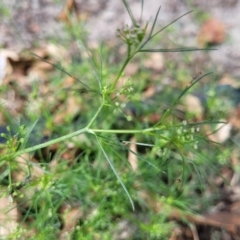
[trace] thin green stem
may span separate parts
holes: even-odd
[[[118,130],[120,129],[109,129],[111,130],[103,129],[88,129],[89,132],[100,133],[116,133],[120,134],[133,133],[137,134],[138,133],[142,133],[158,131],[164,129],[163,128],[158,128],[160,127],[156,128],[150,128],[138,130],[122,129]]]
[[[8,174],[9,186],[12,186],[12,182],[11,173],[11,164],[8,162],[9,173]]]
[[[135,53],[133,55],[129,55],[126,59],[116,78],[114,81],[114,83],[112,85],[112,89],[113,91],[116,87],[118,81],[127,65],[131,59],[134,55]]]
[[[98,109],[94,116],[89,123],[86,128],[88,129],[94,122],[101,111],[102,109],[105,104],[104,99],[101,105]]]
[[[25,153],[29,153],[49,146],[63,141],[76,136],[81,134],[85,132],[88,132],[88,130],[87,128],[83,128],[83,129],[78,130],[72,133],[66,135],[49,141],[41,144],[35,145],[35,146],[24,149],[17,152],[10,156],[13,158],[16,157]]]
[[[115,175],[123,188],[131,203],[133,210],[135,210],[133,199],[131,198],[130,194],[127,189],[120,176],[116,170],[113,163],[109,157],[108,156],[100,142],[97,136],[95,135],[97,142],[102,151],[102,152],[109,164]]]
[[[129,59],[131,56],[131,47],[128,43],[127,47],[128,45],[127,50],[127,55]]]
[[[95,129],[90,129],[87,127],[66,135],[49,141],[41,144],[36,145],[32,147],[27,148],[19,151],[11,155],[12,158],[14,158],[21,155],[25,153],[29,153],[49,146],[63,141],[81,134],[85,132],[92,133],[117,133],[121,134],[132,133],[136,133],[134,134],[141,133],[152,132],[162,130],[162,128],[150,128],[138,130],[134,130],[124,129],[120,130],[116,129],[111,130]],[[98,109],[98,113],[100,112],[103,105]],[[98,114],[94,115],[97,116],[97,115]]]
[[[92,133],[90,134],[97,133],[117,133],[121,134],[132,133],[138,134],[137,133],[141,134],[142,133],[158,131],[164,129],[162,128],[150,128],[137,130],[123,129],[122,130],[116,129],[109,129],[111,130],[103,129],[91,129],[89,128],[93,123],[102,109],[104,105],[104,102],[103,102],[90,122],[87,127],[84,128],[63,136],[49,141],[41,144],[36,145],[32,147],[27,148],[19,151],[13,154],[11,154],[11,158],[14,158],[23,154],[26,153],[34,152],[35,151],[63,141],[76,136],[85,132]]]

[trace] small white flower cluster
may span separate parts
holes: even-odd
[[[120,91],[116,93],[116,97],[119,98],[122,94],[123,96],[123,94],[127,96],[127,99],[131,98],[132,94],[132,93],[134,90],[133,85],[129,79],[128,79],[126,83],[121,87]]]
[[[133,85],[130,80],[129,78],[123,86],[122,86],[120,90],[116,95],[117,99],[122,95],[126,95],[126,102],[123,102],[122,103],[116,100],[114,104],[115,104],[115,107],[114,112],[119,112],[119,111],[125,115],[127,121],[132,121],[132,116],[124,114],[122,109],[124,109],[126,107],[126,103],[131,97],[132,99],[132,93],[134,90]]]
[[[124,94],[129,94],[133,92],[134,90],[133,85],[130,79],[128,79],[125,84],[121,87],[120,92],[118,93],[119,95]]]
[[[120,112],[124,115],[127,120],[128,121],[132,121],[132,116],[130,115],[125,114],[123,110],[126,106],[126,103],[119,103],[117,100],[115,103],[115,108],[113,112],[115,113]]]
[[[115,104],[116,107],[119,108],[125,108],[126,107],[126,103],[120,103],[116,101]]]
[[[198,141],[194,139],[194,134],[200,131],[200,129],[199,127],[193,128],[195,127],[187,128],[187,122],[185,119],[183,122],[183,126],[182,126],[176,130],[178,140],[180,140],[183,144],[186,143],[192,143],[194,148],[194,149],[198,149]]]

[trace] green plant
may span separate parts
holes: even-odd
[[[85,126],[69,134],[65,134],[52,140],[42,143],[27,147],[28,139],[38,121],[37,119],[31,126],[26,128],[20,127],[19,132],[13,136],[5,134],[1,136],[7,138],[6,151],[0,159],[1,165],[5,167],[5,171],[8,176],[8,188],[7,195],[21,197],[19,191],[23,187],[30,188],[35,186],[38,190],[32,197],[28,217],[34,212],[32,217],[40,219],[30,224],[30,228],[43,230],[39,234],[39,240],[42,236],[53,236],[59,232],[60,221],[57,211],[64,202],[74,199],[80,199],[85,207],[95,209],[94,202],[103,203],[94,214],[89,214],[88,220],[72,232],[72,238],[80,238],[89,234],[89,239],[97,238],[108,239],[114,231],[113,219],[120,215],[130,215],[128,208],[129,202],[134,211],[135,205],[148,206],[151,201],[148,197],[144,198],[139,198],[140,193],[138,183],[156,195],[152,198],[167,206],[172,206],[185,211],[198,211],[192,206],[197,204],[190,199],[191,193],[197,181],[204,182],[200,168],[207,156],[198,152],[198,148],[207,143],[199,131],[199,125],[207,122],[187,124],[185,119],[182,123],[175,118],[173,112],[179,101],[187,92],[191,88],[209,73],[203,75],[198,78],[182,91],[179,96],[175,98],[171,106],[160,111],[161,117],[159,121],[154,124],[148,122],[143,123],[132,114],[125,111],[127,104],[136,104],[134,90],[136,83],[129,80],[119,88],[118,84],[126,67],[136,54],[158,52],[178,52],[204,50],[193,47],[181,47],[170,49],[155,49],[147,48],[147,44],[158,34],[189,12],[179,17],[163,28],[154,32],[160,8],[158,10],[151,26],[149,21],[143,26],[136,21],[127,2],[122,0],[132,21],[132,26],[126,26],[122,29],[118,29],[118,37],[126,44],[127,50],[126,56],[114,79],[111,79],[103,60],[104,47],[101,45],[98,63],[94,52],[87,50],[82,43],[93,71],[94,82],[86,83],[82,81],[77,82],[83,86],[81,90],[89,94],[94,93],[94,99],[89,100],[92,104],[91,108],[97,108],[90,118]],[[12,183],[12,173],[18,169],[18,163],[15,159],[27,153],[32,153],[57,143],[64,143],[81,134],[88,139],[78,143],[84,151],[77,156],[71,169],[58,157],[57,166],[52,171],[48,164],[36,165],[29,159],[23,159],[24,164],[23,171],[27,176],[20,183]],[[160,217],[159,213],[151,226],[148,221],[141,223],[141,229],[154,238],[168,235],[174,224],[170,224],[166,231],[160,228],[165,226],[169,208]],[[138,163],[138,171],[132,171],[125,157],[129,151],[140,159]],[[194,184],[185,188],[185,184],[192,173],[194,169],[196,178]],[[38,167],[42,175],[38,178],[31,181],[31,173]],[[135,144],[143,154],[134,152],[128,145]],[[97,165],[92,169],[89,160],[93,155]],[[133,142],[129,141],[129,136],[134,136],[137,140]],[[59,155],[64,149],[64,145],[57,150]],[[124,128],[119,127],[118,121],[123,121]],[[71,77],[72,74],[55,65]],[[89,228],[94,228],[93,232],[89,233]],[[38,211],[40,202],[42,211]],[[104,165],[106,160],[109,166]],[[85,200],[82,196],[88,196]],[[103,155],[105,161],[101,160]]]

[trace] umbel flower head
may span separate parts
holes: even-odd
[[[132,46],[136,46],[140,44],[143,39],[145,35],[146,31],[146,26],[145,28],[141,28],[140,24],[136,24],[135,26],[131,27],[129,27],[126,23],[123,28],[124,29],[117,29],[117,37],[121,38],[127,45]]]

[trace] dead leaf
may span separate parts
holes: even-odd
[[[65,104],[60,106],[60,107],[54,117],[54,123],[57,124],[63,124],[66,119],[66,117],[73,117],[80,112],[81,108],[81,103],[80,105],[79,100],[77,97],[73,96],[69,96],[67,99]]]
[[[211,180],[214,184],[216,186],[220,186],[226,182],[226,181],[229,182],[233,175],[233,173],[232,169],[231,169],[227,167],[224,167],[220,170],[222,171],[218,174],[220,175]]]
[[[77,4],[75,0],[67,0],[65,5],[63,9],[60,13],[57,18],[62,21],[66,23],[66,24],[70,26],[72,25],[70,15],[73,11],[78,21],[79,19],[79,12]]]
[[[1,101],[0,102],[4,108],[5,109],[13,116],[16,117],[18,117],[20,113],[21,113],[23,109],[25,104],[25,100],[19,96],[15,90],[13,89],[9,89],[8,92],[7,92],[1,97]]]
[[[153,70],[157,72],[161,72],[164,68],[164,57],[162,53],[153,53],[149,56],[151,57],[144,62],[144,66],[149,69]]]
[[[230,233],[235,234],[237,233],[237,229],[240,225],[240,214],[231,213],[227,212],[220,212],[211,214],[201,215],[195,215],[180,211],[176,209],[173,209],[170,215],[172,219],[173,218],[177,220],[187,219],[189,221],[194,223],[198,225],[212,226],[213,227],[219,228],[223,228],[230,232]]]
[[[226,141],[231,135],[232,125],[230,123],[224,124],[226,123],[219,123],[218,125],[217,123],[216,129],[218,129],[216,133],[215,134],[217,141],[217,142],[222,143]]]
[[[67,76],[64,80],[62,84],[62,87],[65,88],[69,88],[73,86],[76,81],[75,79],[69,76]]]
[[[135,153],[137,153],[137,145],[133,142],[136,142],[136,138],[134,137],[133,136],[130,140],[131,144],[130,142],[129,149],[132,151],[129,151],[128,156],[128,161],[130,164],[133,170],[133,171],[137,171],[138,165],[138,159]]]
[[[8,236],[16,231],[16,229],[18,225],[19,213],[17,209],[17,206],[15,202],[11,202],[9,198],[7,197],[1,196],[0,201],[0,220],[1,218],[0,225],[0,234],[1,238],[8,239]]]
[[[231,135],[232,124],[230,123],[218,123],[216,127],[216,131],[213,131],[210,126],[206,125],[205,124],[204,129],[209,139],[210,140],[214,142],[222,143],[226,141]],[[221,120],[225,122],[227,121],[223,120]]]
[[[34,180],[43,176],[44,175],[44,171],[39,167],[38,166],[38,161],[32,157],[27,153],[25,153],[20,156],[16,157],[16,159],[15,160],[18,165],[18,166],[17,170],[13,172],[12,177],[15,183],[16,182],[21,182],[25,178],[28,173],[28,169],[27,162],[29,162],[29,166],[31,169],[31,180]]]
[[[63,46],[54,44],[48,44],[46,47],[47,52],[50,59],[52,59],[53,63],[57,62],[61,62],[61,66],[63,66],[63,68],[66,64],[67,62],[67,65],[71,63],[71,59],[68,53],[68,52]]]
[[[30,184],[39,179],[45,174],[46,174],[42,168],[38,166],[38,161],[30,156],[30,155],[26,153],[20,156],[16,157],[16,161],[17,167],[12,173],[12,179],[14,183],[18,183],[20,185],[16,185],[15,188],[20,194],[17,194],[14,198],[14,200],[21,203],[21,208],[27,207],[30,205],[34,194],[41,188],[39,184]],[[31,176],[27,175],[29,174],[28,170],[27,161],[29,161],[29,165],[31,173]]]
[[[147,88],[143,93],[143,99],[145,99],[149,98],[154,97],[154,96],[156,93],[156,86],[151,86]]]
[[[199,119],[201,119],[203,117],[204,109],[199,98],[193,95],[189,94],[187,94],[184,99],[183,102],[184,107],[185,105],[185,110],[190,113],[192,114]]]
[[[124,73],[125,71],[126,76],[130,77],[136,74],[139,70],[139,64],[135,63],[129,63],[126,67]]]
[[[233,211],[239,214],[240,214],[240,201],[236,201],[238,202],[233,203],[230,208],[231,211],[233,212]]]
[[[7,75],[8,69],[8,62],[6,58],[7,57],[5,57],[0,54],[0,84],[2,84],[6,75]]]
[[[238,105],[234,110],[230,111],[228,121],[234,128],[239,129],[240,129],[240,105]]]
[[[75,228],[76,227],[79,220],[83,215],[83,212],[78,204],[70,205],[65,203],[61,206],[60,211],[60,213],[62,217],[63,221],[63,226],[62,230],[60,234],[60,239],[66,240],[65,239],[66,233],[71,233]]]
[[[38,24],[33,22],[31,23],[30,23],[28,28],[30,32],[34,33],[38,33],[40,30],[40,28]]]
[[[176,227],[175,227],[172,233],[170,238],[168,239],[171,240],[179,240],[179,235],[180,237],[183,233],[182,229],[178,226]]]
[[[240,225],[240,214],[235,213],[231,212],[218,212],[216,213],[208,214],[204,216],[206,219],[205,223],[206,225],[210,225],[218,227],[222,227],[229,231],[229,232],[236,233],[237,229]]]
[[[0,52],[1,55],[6,57],[6,58],[10,59],[14,61],[19,61],[19,54],[14,51],[7,49],[2,49]]]
[[[225,27],[222,22],[214,18],[211,18],[202,25],[201,28],[200,32],[198,35],[198,43],[200,47],[203,47],[209,44],[219,44],[223,42],[225,38]]]
[[[156,123],[160,121],[161,117],[161,115],[157,113],[153,113],[155,114],[148,114],[147,116],[141,117],[141,121],[151,123]]]
[[[224,77],[223,75],[219,81],[219,85],[229,85],[233,87],[234,88],[238,88],[239,86],[239,85],[238,81],[227,74],[224,75]]]
[[[9,61],[9,59],[16,61],[20,60],[19,59],[19,55],[15,52],[5,49],[4,49],[0,51],[0,84],[2,84],[6,76],[11,74],[13,70],[13,68]]]
[[[155,213],[159,213],[161,210],[163,206],[163,204],[158,200],[156,195],[150,191],[146,189],[139,189],[137,192],[139,198],[147,204]],[[141,187],[139,183],[135,183],[135,187],[136,189],[140,187]]]
[[[52,71],[54,68],[52,65],[46,62],[42,61],[37,61],[33,64],[32,69],[33,67],[36,72],[36,70],[41,71]]]

